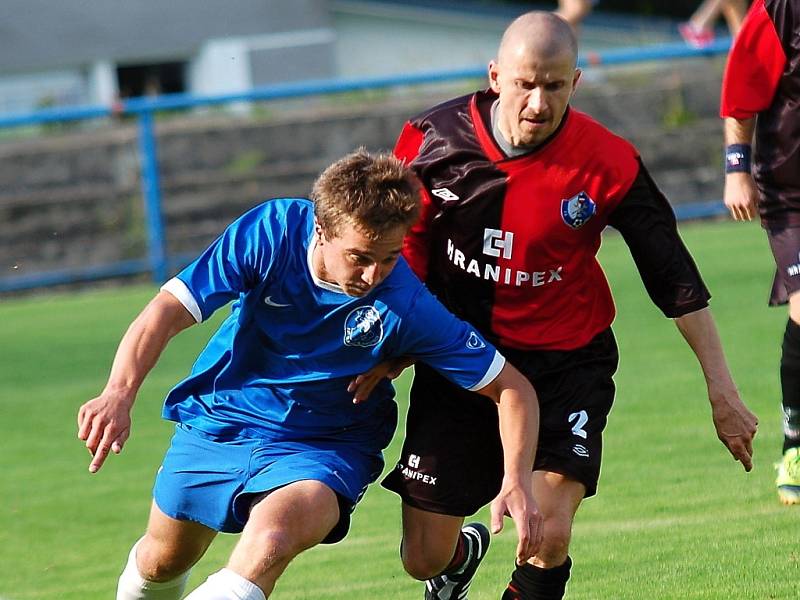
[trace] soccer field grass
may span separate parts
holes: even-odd
[[[773,273],[765,235],[755,224],[709,223],[685,225],[682,230],[714,296],[712,304],[734,375],[746,401],[761,419],[753,472],[746,474],[715,437],[701,373],[676,328],[651,305],[620,236],[607,234],[600,256],[613,286],[619,314],[615,325],[621,356],[616,403],[607,428],[603,471],[598,495],[584,503],[576,519],[571,554],[575,563],[567,597],[572,600],[709,599],[792,599],[800,597],[799,509],[780,506],[775,493],[773,463],[778,457],[781,440],[777,366],[786,310],[766,308],[765,301]],[[76,437],[77,406],[100,392],[122,331],[155,290],[146,286],[0,300],[0,465],[0,597],[4,600],[109,600],[132,542],[144,531],[153,477],[169,440],[171,425],[159,419],[160,404],[168,388],[185,374],[213,326],[194,327],[174,340],[142,389],[134,414],[133,433],[121,457],[112,456],[97,475],[87,473],[89,456]],[[374,485],[355,513],[350,536],[340,544],[312,549],[292,563],[272,594],[276,600],[330,600],[422,599],[422,586],[403,574],[398,556],[399,504],[395,496]],[[513,525],[507,519],[505,532],[497,536],[470,592],[471,600],[496,600],[507,580],[514,548]],[[221,535],[193,572],[190,588],[222,566],[236,538]],[[389,467],[397,457],[402,427],[386,454]],[[398,381],[398,400],[405,406],[409,377]],[[484,510],[476,518],[488,520]]]

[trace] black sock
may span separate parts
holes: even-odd
[[[511,581],[504,593],[501,600],[561,600],[564,596],[566,585],[570,575],[572,560],[568,556],[566,560],[561,566],[548,569],[533,566],[527,563],[517,567],[512,574]]]
[[[448,565],[441,574],[447,575],[451,575],[457,572],[464,567],[464,565],[469,557],[469,542],[463,532],[460,531],[453,557]]]
[[[782,403],[784,414],[784,437],[783,452],[791,448],[800,446],[800,325],[789,318],[787,324],[783,341],[780,373],[782,392]]]

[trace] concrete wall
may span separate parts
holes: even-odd
[[[406,118],[427,106],[480,84],[476,82],[455,90],[426,89],[404,94],[378,92],[304,101],[280,107],[260,106],[240,118],[216,112],[158,120],[159,151],[169,252],[195,254],[204,247],[238,214],[268,197],[307,195],[316,174],[332,161],[362,144],[371,149],[390,149]],[[0,278],[59,268],[96,265],[145,255],[146,243],[136,149],[135,123],[123,121],[88,130],[51,131],[40,139],[0,142]],[[716,115],[722,60],[702,59],[674,65],[589,73],[573,103],[636,144],[658,183],[673,203],[721,199],[721,124]]]

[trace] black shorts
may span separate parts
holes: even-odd
[[[782,305],[788,303],[789,296],[800,291],[800,227],[771,227],[766,228],[769,243],[777,266],[769,301],[770,306]]]
[[[415,367],[403,447],[399,462],[383,481],[382,486],[399,494],[406,504],[431,512],[457,516],[471,515],[492,500],[500,490],[503,473],[503,461],[496,405],[488,398],[459,388],[422,363]],[[524,352],[511,349],[501,350],[508,360],[532,382],[540,401],[540,432],[534,469],[560,473],[584,484],[587,497],[595,494],[599,477],[602,451],[602,436],[613,401],[615,390],[613,378],[618,362],[618,350],[612,331],[607,329],[582,348],[569,351],[540,351]]]

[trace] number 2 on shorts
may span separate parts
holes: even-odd
[[[584,410],[572,413],[568,416],[568,422],[570,423],[575,422],[572,428],[572,433],[577,436],[586,439],[587,437],[587,433],[583,427],[588,421],[588,413]]]

